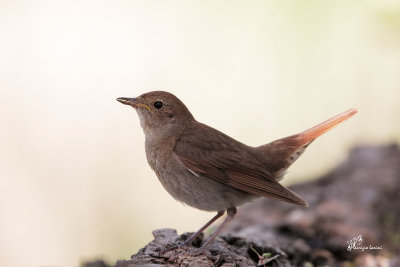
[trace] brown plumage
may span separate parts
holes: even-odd
[[[306,206],[306,202],[294,193],[277,182],[274,174],[265,167],[262,161],[258,160],[254,155],[257,151],[253,148],[236,141],[228,136],[206,125],[197,123],[191,127],[187,127],[178,138],[176,142],[174,152],[180,159],[186,167],[194,172],[214,179],[219,182],[237,189],[254,195],[260,197],[268,197],[287,202],[299,205]]]
[[[309,144],[316,138],[338,124],[354,115],[358,111],[350,109],[301,133],[280,139],[258,147],[252,147],[239,142],[219,131],[206,125],[196,121],[185,105],[177,97],[167,92],[158,91],[146,93],[136,98],[117,98],[122,103],[134,107],[139,116],[141,125],[145,134],[145,146],[148,162],[157,175],[164,188],[176,199],[186,204],[199,209],[219,212],[214,218],[191,237],[183,244],[188,245],[207,227],[227,211],[228,217],[198,252],[202,253],[221,230],[223,226],[231,220],[236,213],[236,207],[257,197],[266,197],[302,206],[307,206],[306,202],[298,195],[281,185],[278,181],[283,178],[286,170],[304,151]]]

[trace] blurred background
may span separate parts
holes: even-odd
[[[152,239],[151,231],[157,228],[176,228],[179,233],[196,230],[214,215],[187,207],[177,202],[166,193],[147,163],[144,150],[144,137],[135,110],[114,101],[118,97],[134,97],[151,90],[165,90],[176,94],[189,108],[198,120],[216,128],[249,145],[260,145],[281,137],[297,133],[351,107],[359,108],[359,115],[318,139],[293,166],[283,183],[287,185],[321,175],[343,160],[353,145],[363,143],[386,143],[400,140],[400,2],[396,0],[278,1],[40,1],[0,0],[0,266],[78,266],[83,261],[102,258],[110,262],[130,256]]]

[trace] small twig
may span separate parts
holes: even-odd
[[[266,264],[274,260],[279,257],[279,254],[276,255],[272,257],[270,257],[271,255],[271,253],[264,253],[261,255],[258,253],[256,249],[252,246],[250,246],[250,249],[258,256],[259,260],[259,263],[258,261],[257,266],[261,266],[266,267]]]

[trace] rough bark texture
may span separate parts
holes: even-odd
[[[291,187],[295,192],[304,197],[309,204],[310,208],[303,208],[267,199],[261,199],[240,208],[236,217],[210,247],[209,252],[217,258],[212,260],[205,256],[194,257],[182,255],[170,263],[167,254],[159,257],[159,252],[167,246],[180,244],[189,234],[177,235],[176,231],[171,229],[154,230],[153,234],[155,239],[128,260],[118,261],[115,266],[121,267],[128,266],[213,266],[291,266],[400,266],[400,148],[396,145],[379,147],[356,147],[350,154],[349,158],[329,173],[316,180]],[[91,267],[107,265],[100,261],[86,264]],[[199,247],[204,241],[202,236],[194,243]],[[349,243],[352,239],[355,246],[349,251]]]

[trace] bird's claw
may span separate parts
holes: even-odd
[[[161,254],[159,255],[163,255],[164,258],[168,258],[169,263],[170,262],[175,262],[179,258],[184,256],[189,257],[196,257],[202,255],[213,261],[217,261],[219,258],[218,254],[217,256],[212,255],[209,251],[204,251],[204,250],[200,248],[196,248],[190,245],[184,244],[182,244],[180,245],[165,249],[159,253]]]

